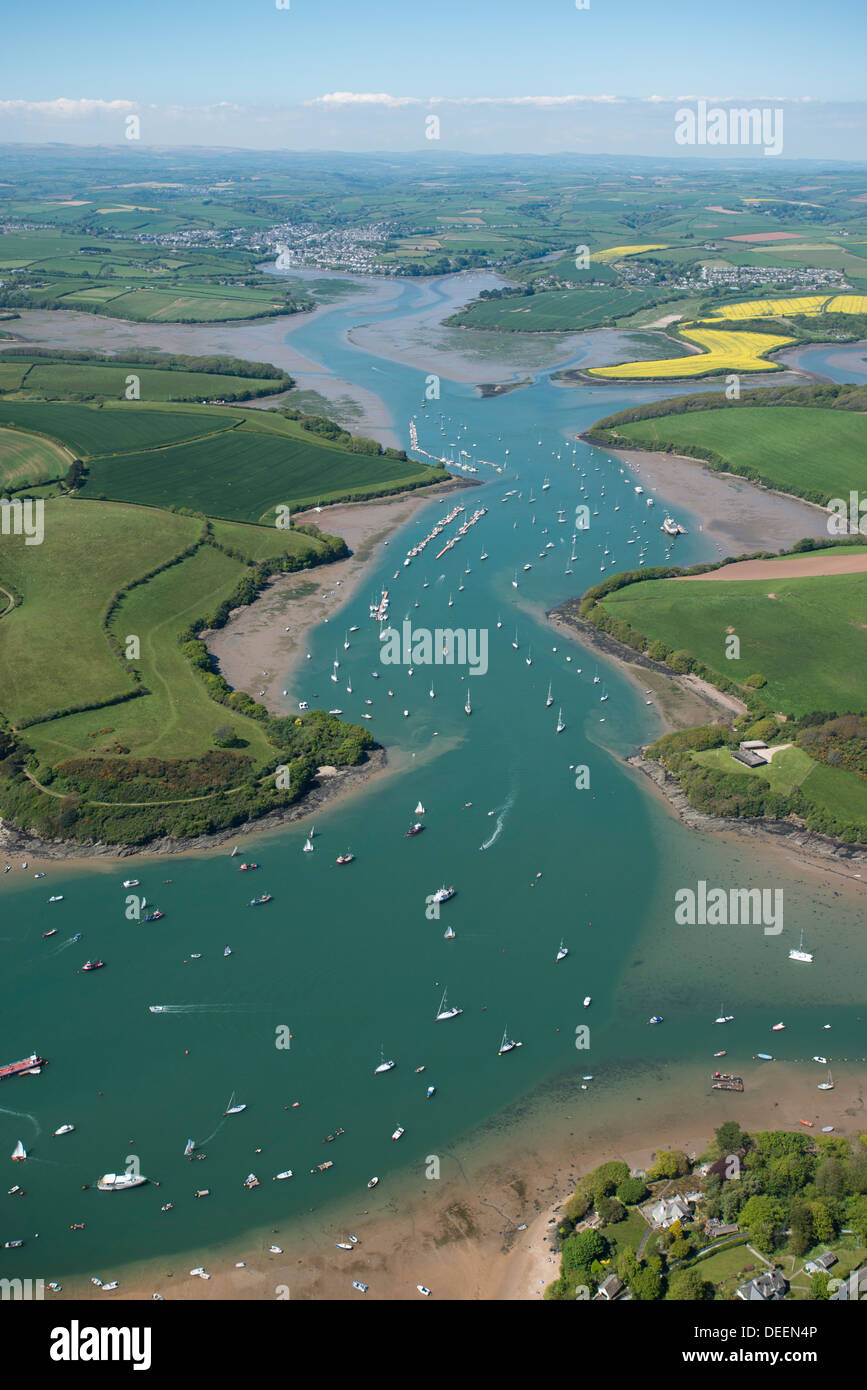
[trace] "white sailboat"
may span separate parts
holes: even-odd
[[[435,692],[433,682],[431,682],[429,693],[430,698],[435,698]]]
[[[22,1142],[19,1139],[11,1155],[12,1160],[21,1161],[27,1159],[27,1154]]]
[[[601,679],[598,672],[598,665],[595,669],[595,673],[593,679],[593,684],[599,684]]]
[[[518,580],[518,572],[516,568],[512,582],[511,580],[512,587],[517,588],[519,587]]]
[[[515,637],[513,641],[512,640],[512,645],[515,650],[519,649],[518,635],[518,631],[516,626],[515,633]]]
[[[600,698],[600,702],[604,702],[608,700],[608,695],[603,684],[603,692]]]
[[[425,809],[420,800],[415,809],[414,814],[419,815],[425,815]]]
[[[375,1069],[374,1074],[381,1074],[389,1071],[394,1068],[396,1064],[393,1060],[386,1060],[384,1054],[384,1048],[381,1048],[381,1060],[379,1065]]]
[[[799,947],[795,949],[790,949],[788,953],[789,959],[802,962],[812,963],[814,959],[813,953],[804,949],[804,934],[802,929],[800,934]]]
[[[566,726],[562,716],[562,707],[560,707],[558,714],[558,718],[555,732],[558,734],[565,730]]]
[[[508,1038],[508,1031],[507,1027],[504,1031],[500,1046],[498,1055],[501,1056],[510,1051],[523,1046],[522,1042]]]
[[[546,708],[551,706],[553,704],[552,683],[549,683],[548,693],[546,699]]]
[[[463,1010],[454,1006],[447,1007],[447,991],[444,990],[438,1011],[435,1017],[435,1021],[446,1021],[455,1017],[461,1014]]]
[[[469,688],[468,690],[465,705],[464,707],[466,715],[469,716],[472,714],[471,700]]]
[[[834,1085],[831,1072],[829,1068],[828,1075],[828,1080],[822,1083],[818,1083],[818,1089],[825,1091],[829,1091],[834,1089]]]
[[[560,945],[555,958],[555,963],[558,963],[568,956],[568,948],[565,947],[563,939],[561,938]]]
[[[193,1152],[196,1146],[194,1140],[188,1138],[184,1151],[184,1156],[189,1157]]]
[[[525,660],[528,667],[532,664],[532,646],[530,646],[528,650],[528,654]]]

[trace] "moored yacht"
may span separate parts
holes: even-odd
[[[444,990],[438,1011],[435,1017],[435,1021],[447,1021],[461,1014],[463,1010],[454,1006],[449,1007],[447,1004],[447,991]]]

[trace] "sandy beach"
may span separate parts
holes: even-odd
[[[744,1070],[747,1092],[737,1096],[710,1091],[707,1077],[669,1067],[633,1076],[629,1097],[600,1096],[598,1105],[572,1081],[560,1085],[558,1094],[518,1107],[519,1113],[494,1118],[481,1132],[442,1156],[442,1179],[428,1180],[421,1165],[390,1192],[361,1193],[356,1201],[312,1213],[290,1227],[272,1227],[213,1252],[194,1251],[153,1261],[148,1266],[111,1272],[121,1282],[117,1292],[106,1296],[84,1280],[68,1279],[59,1298],[150,1299],[155,1291],[172,1300],[354,1299],[361,1296],[350,1286],[353,1279],[369,1284],[368,1299],[391,1301],[419,1298],[415,1285],[422,1283],[439,1299],[524,1301],[541,1297],[546,1284],[557,1276],[557,1260],[550,1246],[551,1219],[585,1172],[614,1157],[628,1163],[632,1170],[646,1170],[658,1150],[677,1148],[697,1158],[712,1140],[714,1127],[733,1117],[748,1129],[785,1128],[803,1132],[801,1120],[810,1119],[815,1130],[832,1123],[837,1134],[857,1134],[865,1128],[864,1087],[856,1068],[835,1066],[836,1091],[819,1094],[803,1069],[795,1065],[750,1063]],[[359,1238],[352,1252],[335,1249],[348,1230]],[[212,1277],[206,1282],[188,1272],[201,1264]],[[269,1253],[270,1244],[280,1245],[282,1253]]]
[[[760,487],[734,475],[714,471],[699,460],[661,451],[627,450],[596,446],[623,462],[645,487],[677,499],[679,504],[700,518],[700,529],[708,533],[720,558],[760,550],[785,549],[804,537],[828,539],[826,510],[802,500]]]
[[[457,479],[409,493],[360,503],[341,504],[294,516],[295,524],[314,523],[325,533],[341,536],[352,552],[351,557],[308,571],[276,577],[253,604],[236,611],[222,630],[210,632],[206,638],[208,649],[218,662],[219,670],[233,688],[246,690],[276,714],[285,714],[290,707],[289,696],[284,695],[305,663],[308,633],[313,627],[334,621],[356,590],[367,572],[370,560],[389,544],[389,535],[432,499],[468,485]],[[320,698],[330,705],[331,694]]]

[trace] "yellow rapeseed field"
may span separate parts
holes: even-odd
[[[693,377],[712,371],[727,371],[738,372],[775,370],[778,366],[758,355],[795,341],[790,337],[727,329],[719,330],[691,327],[681,332],[682,337],[704,349],[702,353],[685,357],[624,363],[619,365],[589,368],[589,374],[600,377],[616,379],[644,379]]]
[[[635,244],[608,248],[604,250],[592,253],[590,259],[594,261],[606,263],[621,258],[659,249],[667,249],[667,244]]]
[[[755,300],[723,305],[713,311],[712,318],[702,321],[710,322],[714,319],[749,319],[761,317],[774,317],[782,315],[809,315],[818,314],[828,299],[828,295],[813,295],[773,300],[767,299]]]
[[[826,312],[861,314],[867,313],[867,296],[859,295],[838,295],[827,304]]]

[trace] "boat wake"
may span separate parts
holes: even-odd
[[[161,1014],[195,1014],[218,1013],[223,1014],[266,1011],[273,1007],[269,1004],[251,1003],[227,1003],[205,1004],[198,1003],[182,1004],[164,1004],[149,1006],[149,1011]]]
[[[498,839],[503,829],[508,814],[515,804],[516,792],[512,790],[503,806],[496,808],[490,813],[497,816],[496,826],[492,835],[479,847],[481,852],[489,849]]]
[[[0,1114],[4,1114],[29,1121],[34,1126],[34,1138],[39,1138],[42,1132],[41,1127],[39,1123],[34,1116],[26,1112],[18,1112],[4,1107],[0,1107]]]

